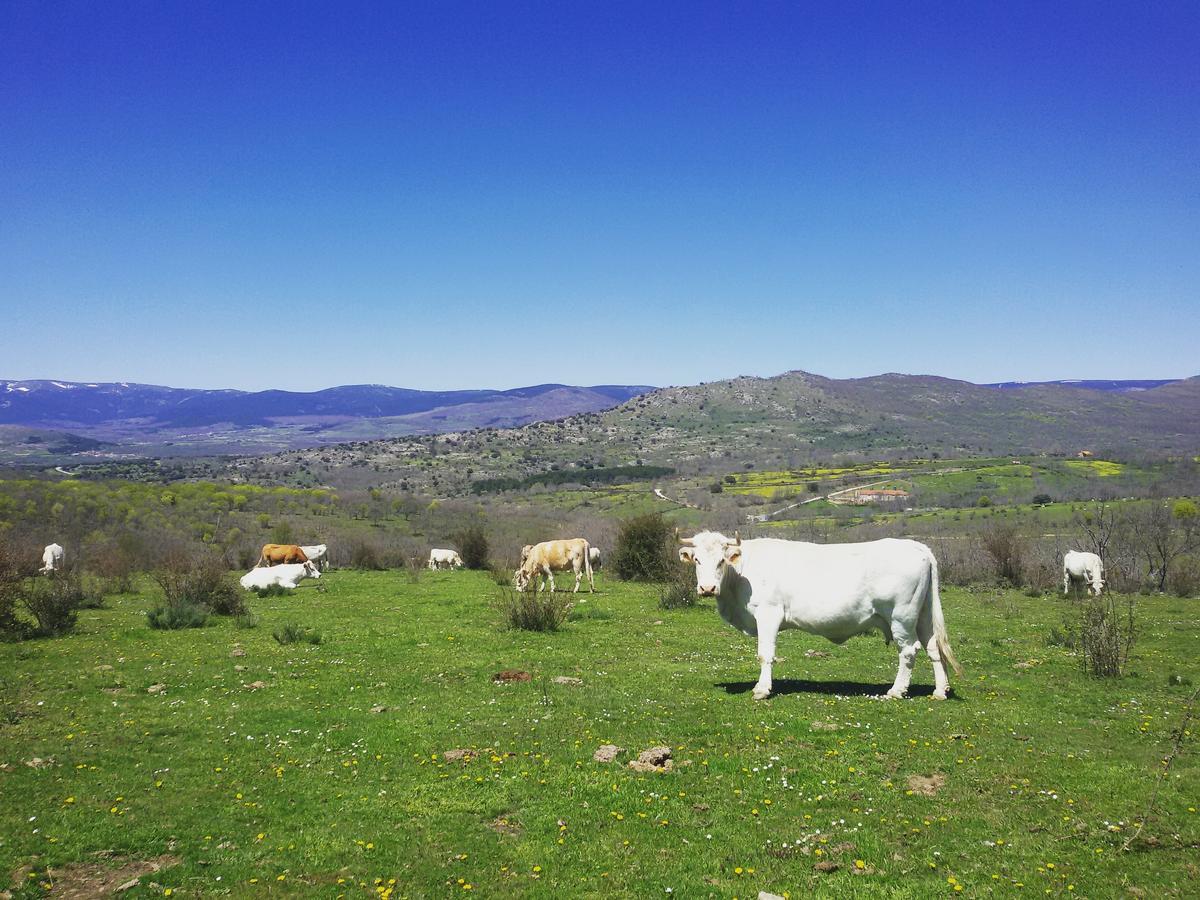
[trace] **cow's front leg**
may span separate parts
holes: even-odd
[[[1064,571],[1063,584],[1063,590],[1064,596],[1069,595],[1070,591],[1070,576],[1069,572]]]
[[[772,666],[775,654],[777,636],[782,620],[782,609],[771,607],[755,613],[757,627],[758,655],[760,663],[760,677],[753,690],[753,699],[762,700],[768,697],[772,688]]]

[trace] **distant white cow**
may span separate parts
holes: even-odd
[[[264,589],[274,585],[279,585],[288,589],[295,589],[300,581],[307,577],[317,579],[321,577],[316,565],[310,561],[303,563],[288,563],[270,567],[256,567],[240,579],[241,586],[247,590]]]
[[[1094,596],[1100,596],[1104,586],[1104,569],[1102,559],[1096,553],[1077,551],[1069,551],[1064,554],[1063,563],[1063,593],[1068,595],[1073,584],[1077,588],[1084,584]]]
[[[459,553],[452,549],[431,549],[428,564],[430,570],[446,568],[444,569],[462,568],[464,563]]]
[[[601,568],[602,564],[601,553],[598,547],[591,546],[589,550],[589,558],[592,568],[595,569]]]
[[[949,686],[944,660],[960,675],[962,670],[950,649],[940,602],[937,562],[928,547],[914,540],[886,539],[862,543],[824,545],[775,539],[732,540],[717,532],[703,532],[681,542],[680,559],[696,568],[698,594],[717,598],[718,612],[727,623],[757,639],[761,674],[753,690],[754,699],[764,699],[770,694],[777,635],[781,629],[798,628],[840,644],[856,635],[879,629],[888,641],[894,640],[899,650],[898,673],[886,696],[898,698],[907,694],[917,650],[925,648],[933,663],[936,699],[946,699]]]
[[[324,544],[307,546],[301,545],[300,549],[303,551],[308,560],[314,563],[320,571],[324,571],[328,569],[329,564],[327,550],[327,546]]]
[[[585,539],[577,538],[543,542],[523,548],[521,565],[514,576],[514,587],[519,591],[526,590],[534,578],[539,578],[538,592],[542,591],[548,578],[551,592],[556,590],[553,577],[553,572],[572,570],[575,575],[575,584],[573,592],[578,592],[583,574],[587,575],[591,592],[595,592],[589,545]]]
[[[60,545],[56,543],[52,543],[44,548],[42,559],[43,559],[43,566],[39,571],[43,574],[48,574],[62,569],[64,562],[64,548]]]

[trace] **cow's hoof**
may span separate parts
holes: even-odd
[[[759,701],[767,699],[771,691],[758,688],[755,688],[752,695],[754,700]]]
[[[932,698],[936,700],[946,700],[948,696],[948,693],[944,691],[933,691]]]
[[[885,699],[903,699],[905,695],[901,692],[894,689],[889,689],[884,696]]]

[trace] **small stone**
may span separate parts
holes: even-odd
[[[112,671],[114,667],[108,664],[102,664],[94,667],[94,671]]]
[[[760,891],[758,895],[758,900],[786,900],[782,896],[766,891]]]
[[[167,688],[166,684],[161,683],[157,683],[147,687],[147,693],[156,695],[164,692]]]
[[[235,647],[230,653],[230,657],[237,658],[244,657],[247,655],[245,650],[239,647]]]
[[[814,870],[820,873],[831,873],[836,871],[840,868],[840,864],[831,860],[823,860],[818,862],[814,866]]]
[[[804,651],[804,656],[808,658],[827,658],[830,654],[825,651],[814,649],[809,649]]]
[[[247,667],[242,665],[234,665],[234,672],[243,672],[247,670]]]
[[[24,763],[27,766],[31,768],[38,769],[47,768],[55,764],[55,762],[52,758],[48,759],[44,759],[39,757],[34,757]]]
[[[388,707],[384,705],[377,705],[370,708],[370,712],[373,714],[380,714],[386,712],[388,709]]]
[[[829,732],[840,730],[840,726],[836,723],[821,721],[814,721],[811,725],[811,729],[817,731],[831,731]]]
[[[442,752],[444,760],[448,762],[459,761],[469,761],[474,758],[474,752],[467,749],[454,749]]]
[[[268,685],[263,681],[259,680],[251,683],[247,685],[243,685],[246,689],[251,690],[257,690],[265,688]]]
[[[569,676],[557,676],[552,679],[555,684],[566,685],[581,686],[583,683],[582,679]]]
[[[614,761],[617,755],[623,752],[625,749],[613,744],[606,744],[601,746],[594,752],[593,757],[594,761],[604,763],[609,763]]]

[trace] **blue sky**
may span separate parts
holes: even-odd
[[[0,13],[0,377],[139,381],[198,387],[310,389],[362,381],[424,388],[507,387],[541,382],[682,384],[799,368],[840,378],[900,370],[982,381],[1079,377],[1170,377],[1200,374],[1200,6],[1194,3],[747,3],[26,3],[2,0]]]

